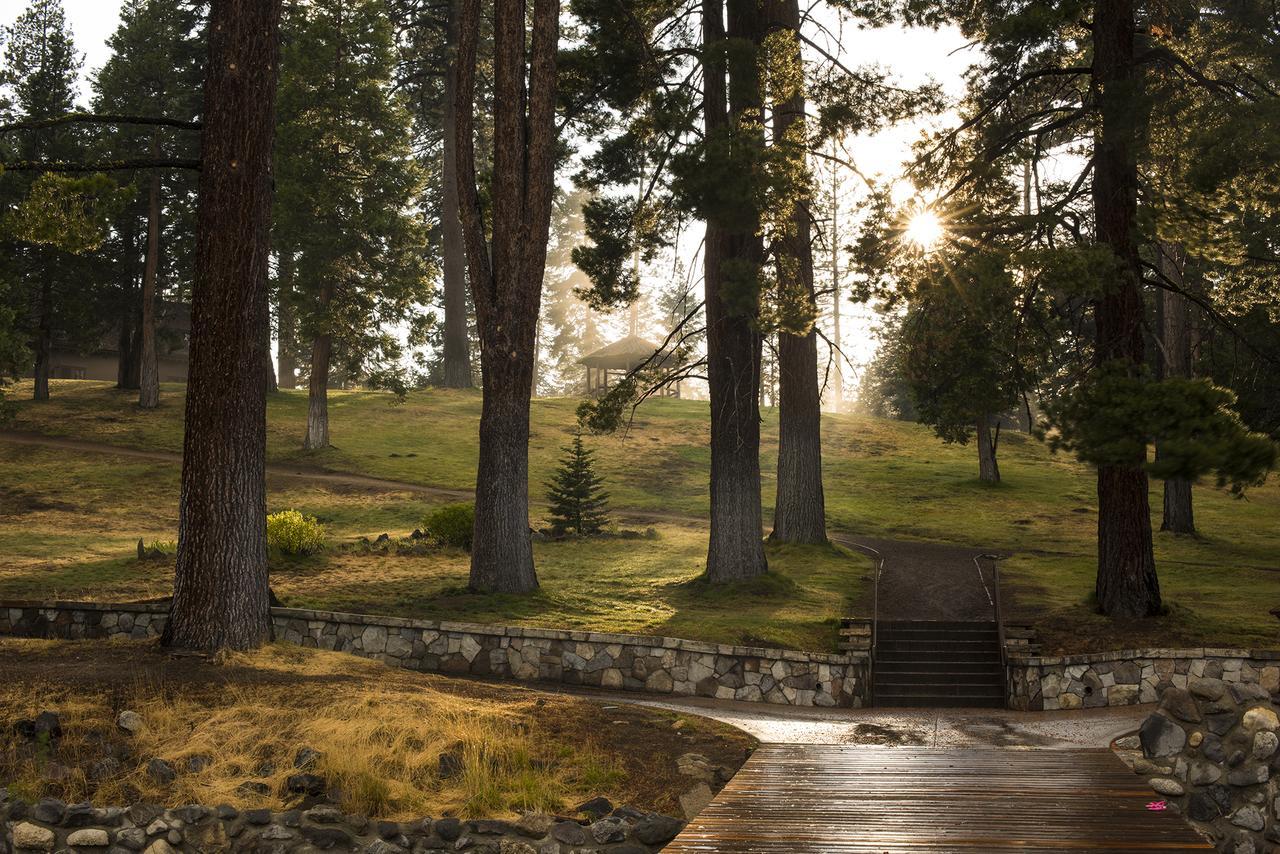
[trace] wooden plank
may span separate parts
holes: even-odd
[[[1160,799],[1107,750],[1076,750],[898,748],[840,745],[763,745],[715,799],[664,851],[674,854],[720,852],[730,854],[888,854],[895,852],[1058,852],[1213,851],[1213,847],[1172,813],[1147,810],[1147,803]]]

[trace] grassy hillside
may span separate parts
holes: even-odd
[[[1097,506],[1091,470],[1021,434],[1003,434],[1001,445],[1002,486],[988,487],[977,481],[975,449],[944,445],[920,425],[849,416],[828,416],[824,422],[826,494],[831,528],[842,532],[970,545],[1014,554],[1004,566],[1015,615],[1035,619],[1053,647],[1094,648],[1137,642],[1275,644],[1280,626],[1266,611],[1280,605],[1280,488],[1273,481],[1240,500],[1208,485],[1195,491],[1200,539],[1157,534],[1157,559],[1170,614],[1158,620],[1129,624],[1106,621],[1091,612]],[[427,609],[445,600],[476,617],[567,618],[576,626],[599,619],[586,604],[601,597],[633,599],[618,624],[645,625],[673,633],[725,637],[723,627],[698,634],[699,621],[715,621],[720,604],[693,588],[634,584],[633,561],[655,563],[641,574],[685,581],[697,575],[706,532],[660,516],[706,517],[709,454],[705,402],[660,400],[644,404],[627,434],[592,439],[616,507],[634,512],[640,524],[659,524],[657,545],[617,540],[604,547],[542,543],[538,555],[544,582],[563,573],[562,601],[549,611],[527,601],[454,601],[413,574],[407,590],[384,577],[371,586],[352,568],[354,587],[368,591],[386,584],[385,597]],[[275,462],[297,462],[433,486],[466,489],[473,485],[478,392],[417,391],[401,404],[383,393],[331,392],[333,449],[311,454],[300,450],[306,407],[305,392],[282,392],[269,402],[269,456]],[[22,405],[14,428],[133,447],[181,450],[182,387],[165,386],[161,410],[144,413],[106,383],[54,382],[52,402]],[[295,484],[273,490],[272,506],[295,506],[330,517],[335,531],[345,536],[399,526],[407,531],[423,504],[411,497],[304,495]],[[535,400],[531,449],[531,491],[537,498],[573,428],[576,399]],[[774,557],[786,584],[801,583],[816,600],[833,593],[840,604],[821,610],[824,621],[837,616],[847,598],[865,595],[863,564],[843,558],[833,559],[832,577],[797,579],[791,568],[814,560],[780,553]],[[47,474],[3,448],[5,482],[30,490],[47,479]],[[765,411],[763,460],[765,507],[771,507],[776,447],[777,411]],[[742,601],[770,603],[754,617],[769,626],[791,597],[776,591],[742,592]],[[87,457],[73,478],[93,493],[116,478]],[[151,500],[172,532],[174,472],[145,476],[170,482],[165,494]],[[63,547],[33,540],[21,548],[27,560],[47,561]],[[689,619],[638,615],[653,607],[689,615],[692,602],[708,603],[706,612]],[[312,581],[296,578],[296,596],[320,597]],[[117,498],[102,497],[85,511],[110,513]],[[47,466],[69,474],[72,463],[63,453]],[[446,575],[457,582],[464,557],[457,555]],[[0,519],[0,550],[11,551]],[[1160,505],[1159,485],[1153,483],[1152,508]],[[742,637],[755,634],[743,623],[737,629]]]

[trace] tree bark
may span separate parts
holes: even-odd
[[[327,398],[332,348],[332,336],[326,332],[315,337],[312,346],[309,386],[308,412],[304,448],[308,450],[316,450],[330,446]],[[319,301],[321,314],[326,311],[332,299],[333,290],[331,285],[325,285],[321,291]]]
[[[811,328],[805,336],[779,333],[777,364],[779,383],[779,441],[774,526],[770,538],[779,542],[816,544],[827,543],[821,448],[821,395],[818,382],[817,332]],[[778,243],[778,285],[781,290],[803,293],[816,319],[817,311],[814,290],[814,268],[811,238],[811,187],[806,183],[803,195],[795,204],[787,232]],[[773,107],[773,144],[791,148],[787,153],[807,175],[804,123],[806,107],[803,85],[798,85],[788,98]],[[770,0],[771,24],[779,30],[795,35],[797,59],[799,54],[800,14],[798,0]]]
[[[760,430],[759,400],[762,342],[752,313],[732,309],[726,300],[725,262],[762,263],[763,248],[758,229],[732,231],[712,215],[707,221],[704,254],[708,365],[711,418],[711,513],[706,578],[715,583],[752,578],[768,572],[763,546],[759,454]],[[727,76],[725,67],[712,47],[728,38],[746,38],[758,46],[762,19],[754,0],[729,0],[728,29],[726,33],[723,0],[702,0],[705,54],[711,59],[704,64],[704,117],[708,137],[730,133],[730,121],[753,112],[759,121],[761,108],[758,64],[753,63],[755,81],[732,80],[733,100],[726,98]]]
[[[159,171],[153,170],[150,177],[148,195],[147,246],[141,293],[141,345],[139,399],[139,408],[152,409],[159,405],[158,355],[156,345],[156,286],[158,267],[161,206],[161,188]],[[159,136],[152,136],[152,156],[159,156]]]
[[[472,589],[489,592],[527,592],[537,588],[528,523],[528,440],[535,337],[545,267],[553,188],[555,149],[556,55],[558,39],[559,5],[557,0],[536,0],[530,17],[522,0],[494,0],[493,83],[494,148],[490,229],[480,210],[475,160],[474,91],[482,0],[462,0],[460,8],[454,109],[457,150],[457,187],[470,286],[481,340],[481,363],[484,396],[479,434],[479,458],[470,581]]]
[[[1144,361],[1143,308],[1140,261],[1135,229],[1138,185],[1137,154],[1140,117],[1136,98],[1141,83],[1135,64],[1135,13],[1133,0],[1111,0],[1094,5],[1092,88],[1102,119],[1095,139],[1093,191],[1097,240],[1111,250],[1119,264],[1114,280],[1094,304],[1097,344],[1095,351],[1099,366],[1117,364],[1136,375]],[[1161,599],[1154,560],[1145,453],[1124,464],[1100,465],[1097,475],[1099,505],[1097,598],[1101,611],[1108,616],[1143,617],[1160,613]]]
[[[207,30],[209,51],[205,83],[192,307],[191,359],[186,407],[178,550],[173,601],[162,641],[167,646],[211,651],[257,647],[271,637],[265,528],[265,394],[261,374],[261,333],[268,320],[267,285],[272,189],[271,167],[279,43],[280,0],[213,0]]]
[[[44,401],[50,398],[49,385],[51,366],[52,330],[52,303],[53,299],[51,273],[46,266],[40,290],[37,327],[33,347],[35,358],[33,374],[33,400]]]
[[[297,388],[297,320],[293,303],[293,292],[294,258],[291,250],[278,250],[277,312],[277,334],[278,340],[277,363],[278,367],[277,388],[292,389]]]
[[[1193,327],[1188,300],[1183,295],[1163,288],[1159,293],[1161,312],[1161,376],[1189,378],[1193,375]],[[1195,534],[1192,483],[1183,477],[1163,481],[1163,516],[1161,530],[1182,534]],[[1180,287],[1184,284],[1185,249],[1178,244],[1162,243],[1157,245],[1159,270],[1172,285]],[[1159,459],[1161,449],[1158,443],[1156,455]]]
[[[121,287],[126,297],[124,309],[121,313],[118,345],[117,388],[123,390],[137,390],[140,385],[140,344],[136,328],[140,305],[135,299],[135,291],[139,285],[135,263],[136,219],[132,216],[126,216],[121,238],[124,255],[120,264],[124,271]]]
[[[465,249],[459,210],[456,128],[456,84],[454,68],[458,33],[459,0],[450,0],[446,38],[451,55],[449,68],[445,78],[446,91],[443,118],[442,161],[442,199],[441,218],[443,277],[444,327],[442,378],[444,386],[450,388],[471,388],[473,384],[467,310]]]
[[[1000,474],[998,465],[996,436],[998,436],[998,427],[993,436],[993,418],[988,414],[984,414],[977,419],[976,428],[976,443],[978,447],[980,481],[993,484],[1000,482]]]

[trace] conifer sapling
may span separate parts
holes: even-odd
[[[548,487],[552,534],[558,537],[570,532],[580,535],[598,533],[608,523],[607,510],[608,494],[601,489],[602,479],[594,470],[594,453],[583,446],[581,434],[575,434],[572,445],[564,448],[565,454]]]

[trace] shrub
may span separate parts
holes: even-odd
[[[440,506],[427,513],[422,522],[422,531],[437,544],[461,548],[469,551],[471,547],[475,515],[474,503],[455,503]]]
[[[325,530],[315,517],[308,517],[295,510],[287,510],[271,514],[267,518],[267,539],[269,547],[287,555],[310,555],[325,548]]]

